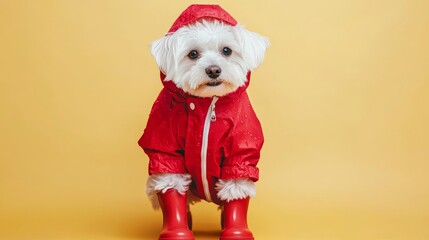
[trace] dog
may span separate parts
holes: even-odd
[[[158,239],[194,239],[189,205],[201,199],[219,205],[222,210],[222,225],[221,240],[236,239],[253,239],[253,235],[247,224],[247,214],[249,199],[256,194],[255,183],[259,177],[258,163],[264,139],[260,123],[250,103],[246,90],[250,82],[250,73],[262,63],[269,43],[267,38],[246,29],[218,5],[202,5],[196,4],[188,7],[176,20],[166,35],[152,43],[151,51],[160,70],[160,76],[164,87],[152,107],[148,122],[139,143],[149,158],[149,176],[147,184],[147,192],[155,209],[161,207],[163,214],[163,228]]]

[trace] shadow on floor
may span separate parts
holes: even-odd
[[[220,236],[221,232],[222,231],[214,230],[197,230],[193,231],[196,238],[205,237],[209,237],[218,238]]]

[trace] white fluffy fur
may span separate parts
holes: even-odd
[[[180,194],[184,195],[187,191],[191,182],[191,178],[190,174],[176,174],[164,173],[162,174],[156,174],[150,175],[147,181],[147,187],[146,192],[152,203],[153,209],[159,209],[159,204],[157,196],[158,192],[165,193],[168,189],[173,189],[177,190]]]
[[[225,201],[230,201],[238,199],[242,199],[250,197],[254,197],[256,194],[256,188],[254,182],[246,178],[242,178],[240,179],[234,179],[224,180],[220,179],[216,184],[216,190],[218,191],[217,195],[220,200]]]
[[[239,23],[235,26],[231,26],[217,20],[211,21],[204,20],[194,24],[180,28],[175,32],[164,37],[152,43],[152,53],[159,67],[166,75],[166,81],[172,80],[176,86],[193,95],[203,97],[222,96],[234,91],[239,87],[244,85],[247,80],[246,77],[247,73],[259,66],[263,59],[267,48],[269,44],[267,38],[263,37],[256,33],[246,30]],[[215,80],[223,83],[216,86],[207,86],[206,84],[213,80],[206,75],[205,70],[210,65],[216,65],[220,67],[222,71],[220,76]],[[193,50],[197,50],[200,55],[198,59],[190,59],[187,54]],[[224,47],[228,47],[233,50],[230,56],[223,55],[222,51]]]

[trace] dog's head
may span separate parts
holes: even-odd
[[[202,97],[223,96],[237,90],[240,86],[244,86],[247,80],[247,73],[259,66],[263,59],[267,48],[269,44],[268,40],[256,33],[247,30],[238,24],[233,25],[214,19],[202,19],[191,24],[184,26],[152,43],[152,53],[156,61],[162,72],[166,75],[165,80],[170,80],[174,82],[177,87],[190,94],[195,96]]]

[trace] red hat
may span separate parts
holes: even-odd
[[[173,24],[168,33],[171,33],[176,31],[180,28],[187,25],[191,24],[201,19],[215,19],[223,22],[229,25],[236,26],[237,22],[232,16],[218,5],[192,4],[185,10],[180,15]]]

